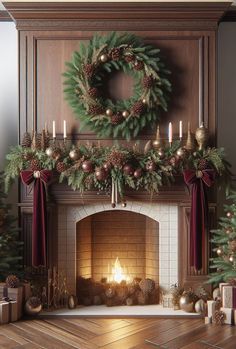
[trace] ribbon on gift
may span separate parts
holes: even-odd
[[[46,228],[47,230],[46,217],[47,214],[46,209],[46,186],[52,178],[53,172],[48,170],[33,171],[29,170],[21,171],[21,178],[23,183],[27,185],[33,184],[34,188],[33,201],[33,211],[32,234],[32,264],[36,267],[41,265],[44,266],[46,265]]]
[[[202,171],[196,170],[185,170],[183,174],[185,182],[188,186],[190,190],[191,194],[191,202],[190,225],[190,260],[191,266],[194,266],[196,270],[200,270],[202,267],[202,259],[203,251],[205,251],[205,247],[204,243],[205,239],[205,233],[208,223],[208,212],[207,187],[211,187],[214,181],[215,177],[215,171],[211,169],[207,169]]]

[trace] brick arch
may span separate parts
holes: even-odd
[[[58,269],[64,271],[66,275],[70,292],[75,293],[76,289],[76,224],[83,219],[99,212],[115,210],[130,211],[144,215],[159,223],[159,283],[162,288],[167,288],[172,284],[178,281],[178,250],[177,246],[178,228],[178,208],[177,204],[148,203],[132,201],[129,201],[124,209],[120,204],[116,208],[112,209],[110,204],[89,204],[74,206],[59,206],[58,225]]]

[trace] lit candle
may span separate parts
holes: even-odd
[[[66,120],[64,120],[63,127],[64,134],[63,137],[65,140],[67,138],[66,125]]]
[[[55,140],[56,136],[56,132],[55,121],[53,121],[53,137]]]
[[[172,129],[172,124],[173,123],[169,122],[169,132],[168,133],[169,143],[172,143],[173,132]]]
[[[182,121],[179,121],[179,135],[180,141],[182,139],[183,133],[183,125]]]

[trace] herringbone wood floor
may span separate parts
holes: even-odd
[[[175,349],[179,348],[190,349],[222,348],[227,349],[236,349],[236,327],[227,325],[221,326],[209,325],[205,325],[201,319],[162,319],[158,318],[134,319],[106,319],[90,318],[86,319],[76,318],[60,318],[56,319],[44,320],[39,319],[35,320],[27,320],[0,326],[0,348],[9,349],[36,349],[40,348],[53,349],[71,349],[75,348],[88,349],[150,349],[154,348],[165,349]],[[149,340],[157,344],[156,347],[144,340]]]

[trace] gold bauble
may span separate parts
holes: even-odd
[[[52,157],[54,151],[52,147],[48,147],[45,152],[47,156]]]
[[[185,153],[185,150],[183,148],[179,148],[176,153],[179,158],[180,156],[180,158],[184,157]]]
[[[143,105],[144,104],[148,103],[147,102],[147,101],[144,97],[142,100]]]
[[[42,308],[42,304],[37,305],[39,306],[34,307],[31,305],[30,298],[26,301],[25,308],[25,312],[27,315],[34,316],[38,315],[41,312]]]
[[[104,63],[107,62],[108,58],[108,55],[106,54],[102,54],[100,57],[100,61]]]
[[[160,134],[160,129],[158,124],[156,133],[156,137],[155,139],[152,143],[153,148],[157,150],[160,148],[161,148],[162,144]]]
[[[205,148],[207,144],[207,141],[209,137],[209,133],[207,128],[205,128],[203,122],[198,129],[197,127],[197,129],[195,133],[195,137],[197,141],[199,148],[199,150],[201,150]]]
[[[130,112],[126,110],[122,112],[122,115],[125,119],[126,118],[131,114],[128,113]]]
[[[232,254],[229,258],[229,261],[233,263],[234,261],[234,256]]]
[[[108,116],[112,116],[113,115],[113,111],[110,109],[106,109],[106,115]]]
[[[194,310],[194,303],[190,296],[187,294],[185,294],[181,296],[180,301],[180,306],[181,310],[182,310],[186,312],[193,312]]]
[[[163,149],[161,147],[158,151],[158,156],[159,154],[160,159],[163,159],[165,155],[165,153]]]
[[[219,247],[216,252],[217,252],[217,255],[221,255],[222,253],[222,251]]]
[[[78,160],[80,155],[78,150],[76,149],[72,149],[69,153],[69,157],[73,160]]]

